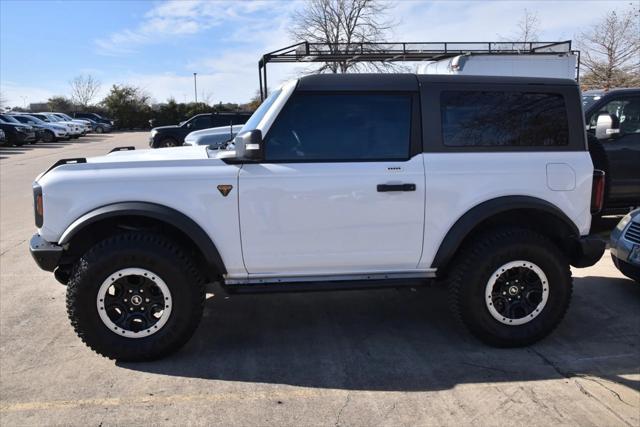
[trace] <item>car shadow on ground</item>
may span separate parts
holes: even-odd
[[[640,391],[640,382],[623,377],[638,372],[640,364],[640,286],[629,280],[590,277],[575,279],[575,290],[571,308],[561,326],[550,336],[532,347],[516,349],[497,349],[482,344],[458,327],[448,310],[446,290],[441,288],[423,288],[416,290],[390,290],[231,296],[217,294],[207,300],[204,317],[196,334],[180,352],[161,360],[147,363],[118,363],[123,368],[167,375],[218,380],[285,384],[298,386],[358,390],[416,391],[448,389],[460,384],[554,379],[590,375],[616,382]]]

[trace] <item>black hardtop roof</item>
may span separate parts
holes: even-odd
[[[358,91],[362,90],[391,91],[417,91],[420,84],[436,83],[477,84],[557,85],[568,86],[578,86],[574,79],[556,78],[488,76],[432,75],[406,73],[353,73],[351,74],[314,74],[301,77],[298,82],[296,90],[301,91]]]

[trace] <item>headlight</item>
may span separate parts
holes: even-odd
[[[155,137],[158,132],[157,130],[153,129],[151,132],[151,137]]]
[[[617,230],[621,232],[623,231],[632,218],[631,213],[628,213],[630,214],[625,215],[621,221],[620,221],[616,227]]]

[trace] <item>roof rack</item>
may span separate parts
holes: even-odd
[[[548,42],[394,42],[374,43],[370,42],[354,43],[312,43],[305,41],[298,43],[264,54],[258,63],[261,100],[265,99],[267,95],[267,63],[274,63],[351,62],[395,62],[418,61],[435,61],[465,54],[484,54],[495,55],[567,53],[578,54],[578,74],[580,59],[580,52],[571,49],[572,45],[572,40]]]

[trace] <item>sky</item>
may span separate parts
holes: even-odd
[[[101,82],[100,99],[113,84],[132,84],[143,88],[155,102],[163,102],[170,98],[190,102],[194,100],[193,73],[198,73],[198,98],[213,102],[248,102],[258,91],[257,63],[262,54],[294,43],[288,33],[292,12],[305,6],[304,1],[259,0],[255,1],[174,0],[164,1],[81,0],[69,1],[43,0],[0,0],[0,95],[10,107],[45,101],[53,95],[70,96],[69,82],[78,75],[91,75]],[[442,1],[394,0],[388,17],[396,23],[388,39],[394,41],[500,41],[513,35],[524,10],[537,14],[540,25],[540,38],[545,41],[572,39],[609,10],[625,10],[633,0],[619,1]],[[269,64],[269,87],[306,72],[308,68],[292,64]]]

